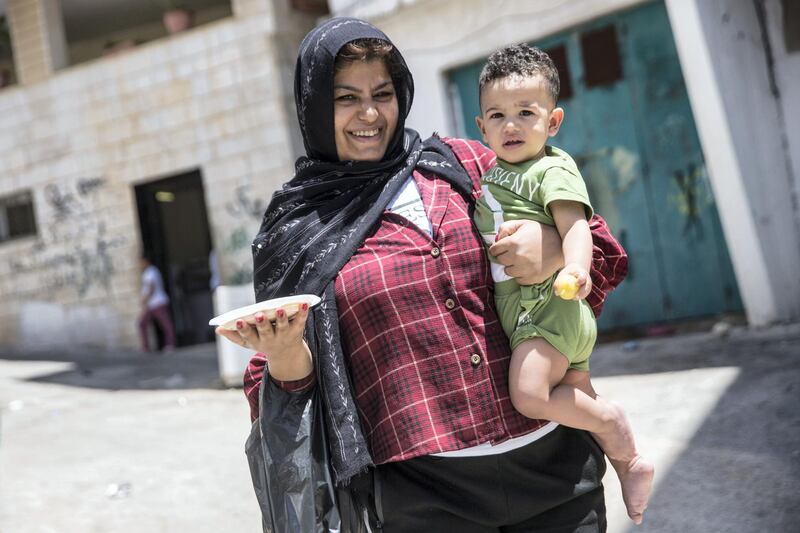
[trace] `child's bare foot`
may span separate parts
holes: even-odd
[[[654,468],[653,464],[638,455],[631,461],[627,462],[611,460],[612,465],[616,471],[621,484],[623,499],[628,515],[633,522],[638,525],[642,523],[644,512],[647,506],[651,491]]]
[[[606,413],[602,427],[592,433],[604,452],[611,460],[629,464],[636,458],[637,454],[632,429],[622,408],[617,403],[603,399],[598,396],[595,400],[603,404]]]
[[[617,403],[598,399],[606,404],[608,415],[607,420],[602,430],[593,434],[603,450],[608,457],[620,480],[623,496],[623,500],[630,518],[637,525],[642,523],[643,517],[650,495],[654,470],[654,465],[637,454],[632,429],[623,410]]]

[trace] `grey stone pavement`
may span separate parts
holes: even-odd
[[[130,352],[23,353],[0,349],[0,533],[204,533],[260,531],[260,520],[242,448],[249,429],[248,410],[241,389],[225,389],[218,378],[214,345],[205,345],[156,356]],[[656,463],[657,473],[654,494],[643,525],[633,528],[626,519],[613,472],[605,476],[610,533],[795,532],[800,518],[800,338],[800,323],[761,329],[734,328],[724,336],[702,333],[600,344],[593,357],[593,375],[598,392],[625,405],[635,429],[641,451]]]

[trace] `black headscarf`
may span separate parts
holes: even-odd
[[[310,32],[301,43],[295,70],[294,91],[297,115],[303,136],[307,157],[328,162],[338,162],[334,133],[334,69],[336,56],[343,46],[353,41],[368,38],[390,42],[385,34],[365,21],[351,18],[336,18],[328,21]],[[391,164],[402,153],[403,132],[405,119],[410,111],[414,92],[413,79],[401,54],[394,47],[390,53],[392,62],[399,66],[392,79],[398,101],[399,113],[397,125],[383,162]],[[374,162],[350,162],[356,166],[374,167]]]
[[[355,40],[371,38],[391,43],[387,36],[369,23],[354,18],[334,18],[313,29],[301,43],[295,74],[295,95],[297,111],[307,155],[297,160],[294,177],[274,194],[253,246],[256,301],[295,294],[310,293],[322,296],[323,302],[309,315],[306,338],[313,353],[321,396],[324,400],[332,468],[338,483],[347,483],[352,476],[372,465],[358,419],[340,339],[333,281],[340,270],[377,225],[382,214],[416,168],[436,172],[467,198],[471,198],[472,182],[448,146],[435,136],[422,142],[417,131],[403,128],[413,97],[413,80],[399,51],[392,49],[393,59],[401,67],[391,74],[399,106],[398,125],[381,161],[338,161],[335,143],[333,86],[335,57],[344,45]]]

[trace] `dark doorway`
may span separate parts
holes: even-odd
[[[213,333],[207,324],[213,313],[212,295],[209,285],[209,255],[212,248],[201,172],[197,170],[191,172],[149,182],[135,187],[143,249],[151,258],[162,274],[168,294],[179,347],[213,341]]]

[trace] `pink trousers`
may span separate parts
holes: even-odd
[[[175,334],[168,303],[153,309],[149,309],[141,314],[138,322],[142,347],[145,352],[150,352],[151,350],[149,343],[148,328],[150,323],[155,321],[164,334],[165,348],[175,348]]]

